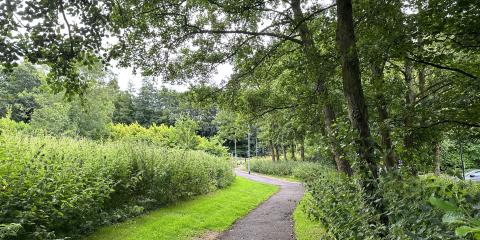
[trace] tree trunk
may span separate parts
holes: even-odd
[[[309,64],[307,66],[309,72],[314,74],[318,94],[323,101],[324,127],[330,144],[332,153],[334,156],[337,167],[337,170],[350,176],[354,173],[349,162],[345,159],[344,154],[339,142],[337,129],[335,128],[336,116],[330,101],[328,90],[325,84],[325,76],[322,69],[323,64],[318,50],[315,46],[311,32],[304,20],[304,16],[300,6],[300,0],[292,0],[291,5],[294,15],[294,19],[302,41],[302,50]]]
[[[441,160],[440,153],[441,151],[439,142],[435,142],[434,145],[433,152],[435,167],[435,175],[440,175],[441,173]]]
[[[237,158],[237,142],[235,138],[234,141],[234,157]]]
[[[250,159],[251,157],[251,143],[250,138],[251,140],[250,129],[247,135],[247,158]]]
[[[413,156],[414,158],[413,152],[414,142],[412,129],[413,121],[414,108],[413,104],[415,100],[415,96],[413,88],[413,82],[412,72],[413,68],[412,64],[410,60],[406,59],[405,62],[405,80],[407,88],[405,95],[405,104],[404,127],[405,129],[403,141],[404,147],[404,160],[407,166],[414,176],[416,172],[413,162],[414,162]]]
[[[274,162],[276,161],[275,152],[275,148],[272,140],[269,140],[269,142],[271,150],[272,161]]]
[[[283,144],[282,147],[283,156],[285,161],[289,160],[287,158],[287,148],[285,144]]]
[[[332,109],[331,105],[326,105],[323,110],[324,116],[325,128],[327,136],[330,141],[330,143],[335,162],[336,163],[337,171],[345,173],[349,176],[353,176],[353,171],[351,167],[349,162],[345,159],[344,155],[337,137],[338,133],[337,129],[334,127],[335,121],[335,114]]]
[[[280,161],[280,150],[278,144],[274,144],[274,146],[276,154],[276,160],[279,161]]]
[[[435,175],[440,175],[441,173],[441,158],[440,154],[441,152],[440,143],[437,139],[433,144],[433,150],[432,152],[434,164],[434,171]],[[423,97],[425,93],[425,87],[426,81],[425,68],[426,67],[422,66],[418,69],[418,77],[419,95]],[[420,126],[425,126],[425,119],[422,114],[422,116],[420,120]]]
[[[255,157],[258,157],[258,139],[256,134],[255,139]]]
[[[295,152],[296,148],[295,150],[295,144],[292,143],[291,148],[292,160],[296,161],[294,160],[296,160]]]
[[[384,83],[384,77],[383,73],[386,60],[379,61],[375,61],[372,65],[372,83],[376,91],[375,96],[376,102],[376,106],[379,119],[380,127],[379,127],[384,154],[383,158],[385,167],[387,171],[395,167],[397,163],[391,138],[391,133],[388,121],[389,115],[387,109],[387,102],[385,98],[384,91],[385,88]]]
[[[425,69],[426,68],[422,67],[418,70],[419,77],[418,75],[419,81],[419,90],[421,94],[424,94],[425,92]]]
[[[351,0],[337,0],[337,28],[336,37],[337,47],[340,54],[342,69],[343,89],[347,102],[349,116],[352,126],[357,132],[357,145],[360,163],[360,168],[366,176],[374,179],[378,178],[377,166],[374,157],[374,147],[368,122],[368,113],[363,92],[360,73],[359,62],[355,42]]]
[[[304,139],[302,138],[300,145],[300,157],[301,161],[305,161],[305,154],[304,150],[305,152],[304,145]]]

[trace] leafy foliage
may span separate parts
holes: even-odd
[[[74,136],[78,135],[94,139],[100,139],[108,136],[108,125],[111,121],[114,110],[113,100],[110,95],[112,90],[107,86],[100,84],[88,90],[84,99],[77,97],[73,97],[69,102],[65,101],[62,94],[53,94],[48,91],[44,91],[37,93],[33,93],[40,106],[33,114],[31,123],[32,127],[49,134],[60,135]]]
[[[380,234],[385,230],[380,223],[380,217],[376,214],[374,210],[365,200],[365,194],[359,182],[344,175],[330,170],[323,170],[317,173],[316,177],[306,182],[306,186],[311,198],[308,198],[305,204],[305,210],[311,218],[320,222],[325,228],[327,232],[327,238],[332,239],[380,239]]]
[[[30,92],[41,84],[40,78],[36,68],[30,64],[26,63],[14,68],[11,73],[0,73],[0,116],[4,118],[9,110],[10,118],[16,121],[30,122],[31,115],[38,106],[38,104],[33,97],[26,93]]]
[[[380,213],[388,218],[387,225],[380,220],[380,215],[374,213],[365,199],[364,191],[355,179],[348,178],[331,170],[324,169],[310,172],[310,178],[305,178],[308,193],[312,196],[305,205],[305,210],[311,218],[317,220],[326,227],[329,236],[335,239],[361,238],[386,239],[463,239],[468,236],[474,238],[478,227],[477,223],[479,217],[480,187],[475,183],[461,181],[452,177],[427,175],[418,177],[390,175],[381,178],[378,195],[382,197],[382,202],[384,211]]]
[[[20,134],[14,134],[4,131],[0,136],[0,180],[1,184],[0,199],[1,207],[0,216],[2,239],[56,239],[75,236],[89,232],[100,225],[122,220],[129,216],[136,215],[155,207],[227,186],[234,179],[231,165],[226,159],[215,157],[202,152],[169,149],[120,141],[104,143],[100,143],[87,140],[75,140],[70,138],[36,137]]]
[[[296,177],[300,179],[304,179],[310,177],[314,173],[325,168],[325,166],[320,164],[311,162],[291,161],[279,161],[273,162],[269,160],[263,159],[257,159],[251,160],[251,171],[266,174],[280,176],[292,176]]]
[[[175,128],[163,127],[158,137],[149,130],[141,130],[124,136],[163,146],[174,146],[185,149],[202,149],[220,154],[219,140],[208,140],[195,136],[195,131],[209,137],[218,129],[212,123],[217,105],[201,113],[176,101],[179,95],[165,91],[157,91],[150,77],[155,76],[170,82],[201,82],[200,91],[218,101],[220,106],[233,114],[217,117],[221,138],[233,140],[235,145],[238,137],[245,135],[244,126],[248,125],[257,130],[263,146],[269,148],[274,161],[280,159],[280,148],[286,160],[288,147],[294,157],[299,146],[302,157],[336,164],[338,171],[357,176],[350,179],[329,172],[300,170],[302,178],[307,179],[312,189],[312,214],[326,224],[333,238],[455,238],[439,221],[438,212],[425,203],[430,194],[440,194],[439,198],[453,201],[450,195],[463,196],[468,187],[442,180],[429,181],[414,176],[434,171],[458,175],[458,145],[465,146],[468,167],[477,169],[480,109],[480,41],[478,33],[480,1],[470,0],[455,1],[441,0],[377,1],[336,0],[331,6],[324,1],[264,1],[260,0],[232,1],[123,0],[113,1],[54,1],[13,0],[0,4],[0,48],[0,62],[9,72],[20,58],[50,66],[47,80],[57,93],[64,89],[67,96],[77,93],[85,94],[90,82],[84,66],[98,66],[98,59],[118,58],[121,66],[133,66],[147,76],[138,96],[117,93],[114,116],[109,118],[111,104],[75,118],[78,108],[59,104],[45,104],[33,114],[32,127],[43,127],[54,134],[81,135],[96,138],[105,138],[105,125],[113,118],[116,123],[139,123],[146,128],[161,123],[172,125],[180,108],[193,121],[181,119]],[[203,87],[218,65],[225,63],[234,64],[234,74],[218,88]],[[261,163],[256,166],[258,170],[278,174],[295,174],[296,163]],[[16,88],[0,86],[0,92],[11,91],[26,106],[30,106]],[[102,44],[110,32],[118,41],[106,49]],[[459,235],[474,231],[470,225],[461,225]],[[459,216],[449,213],[445,220],[454,223]],[[398,169],[403,175],[392,177]]]
[[[110,138],[113,140],[118,140],[151,144],[163,147],[177,148],[195,150],[201,150],[219,156],[225,156],[228,154],[227,150],[217,138],[207,139],[196,134],[197,123],[190,119],[185,118],[178,120],[176,126],[154,125],[148,128],[142,127],[139,123],[134,123],[129,125],[123,124],[112,124],[110,127]]]

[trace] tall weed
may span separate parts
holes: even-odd
[[[152,208],[227,186],[233,179],[232,166],[227,159],[213,156],[199,151],[160,148],[141,143],[133,144],[121,141],[101,143],[83,139],[59,138],[44,136],[32,136],[10,133],[2,133],[0,139],[0,239],[59,239],[67,237],[75,237],[91,231],[100,225],[118,221]]]

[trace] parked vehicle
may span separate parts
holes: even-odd
[[[476,170],[472,170],[466,173],[465,174],[465,180],[480,181],[480,170],[478,169]]]

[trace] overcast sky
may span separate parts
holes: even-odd
[[[130,80],[134,86],[138,90],[141,86],[142,81],[142,77],[138,72],[135,75],[132,68],[125,68],[115,67],[115,64],[112,64],[111,70],[117,75],[119,87],[123,90],[127,90],[129,82]],[[223,64],[218,67],[218,72],[212,79],[215,84],[219,85],[223,81],[227,80],[232,73],[233,72],[231,64]],[[179,91],[185,91],[188,89],[188,85],[174,85],[162,83],[160,81],[159,86],[165,86],[165,87]]]

